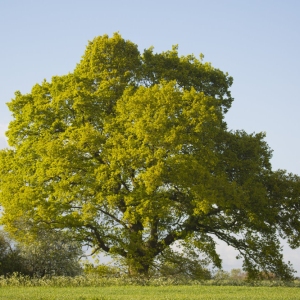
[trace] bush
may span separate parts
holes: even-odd
[[[82,274],[82,269],[79,260],[83,252],[80,244],[76,242],[72,241],[71,237],[66,233],[62,232],[40,230],[37,234],[35,238],[17,243],[12,241],[5,232],[0,232],[0,275],[6,276],[15,272],[34,277],[55,276],[74,276]]]
[[[183,247],[184,250],[183,253],[175,251],[171,249],[166,250],[159,256],[157,261],[153,268],[153,272],[155,276],[162,277],[172,277],[181,278],[187,280],[206,280],[212,278],[211,271],[208,269],[210,260],[206,259],[201,259],[197,253],[192,250]]]
[[[84,264],[84,268],[83,270],[85,275],[96,275],[100,277],[118,277],[121,275],[121,271],[118,267],[114,266],[106,265],[102,264],[98,265],[95,266],[95,265],[91,263],[86,263],[88,264]]]
[[[20,250],[12,241],[5,232],[1,231],[0,232],[0,275],[8,276],[6,275],[11,274],[14,272],[19,272],[24,274],[28,274],[28,270],[26,269],[24,259],[21,254]]]

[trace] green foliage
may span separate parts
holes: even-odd
[[[2,231],[0,231],[0,275],[6,275],[11,274],[14,272],[19,272],[24,274],[28,274],[27,270],[25,266],[23,257],[22,256],[19,248],[15,245],[13,245],[13,243],[10,239],[7,234],[6,234]]]
[[[64,232],[39,230],[35,235],[34,239],[30,239],[18,245],[27,271],[30,275],[35,277],[54,276],[74,276],[82,274],[82,269],[79,260],[83,253],[80,243],[72,241],[70,235]]]
[[[199,259],[199,253],[197,253],[191,249],[187,249],[186,247],[182,247],[179,252],[173,250],[169,248],[162,252],[157,258],[156,262],[153,267],[153,275],[166,278],[170,277],[173,278],[183,278],[187,280],[206,280],[212,277],[211,273],[209,269],[209,259]]]
[[[218,270],[213,276],[213,278],[214,280],[223,282],[228,281],[232,282],[235,281],[243,281],[248,280],[248,274],[244,272],[240,269],[233,269],[229,272],[227,272],[223,270]],[[266,279],[265,277],[264,279]]]
[[[233,81],[230,76],[191,55],[179,57],[177,47],[162,53],[155,53],[151,47],[140,54],[136,45],[117,34],[110,38],[106,35],[96,38],[88,44],[86,52],[72,74],[52,77],[52,81],[34,85],[30,94],[16,93],[15,98],[8,104],[13,116],[7,135],[11,148],[0,152],[0,202],[4,209],[2,221],[6,229],[17,238],[23,235],[34,235],[37,229],[64,229],[83,244],[116,257],[122,257],[131,275],[147,275],[155,263],[155,259],[177,241],[184,241],[188,247],[204,253],[213,265],[220,267],[222,262],[215,250],[215,236],[237,249],[244,260],[244,268],[253,279],[263,271],[270,272],[281,278],[292,279],[293,269],[283,261],[278,233],[294,247],[300,246],[299,198],[300,184],[299,177],[282,171],[272,171],[270,163],[271,153],[262,133],[248,134],[243,131],[229,131],[223,117],[233,102],[229,89]],[[31,223],[30,230],[21,226],[23,221]]]
[[[300,287],[300,281],[298,280],[291,281],[273,280],[244,280],[232,278],[229,272],[219,272],[221,275],[209,280],[193,280],[182,277],[156,277],[148,278],[144,277],[120,276],[100,276],[96,274],[87,274],[83,276],[78,276],[72,277],[68,276],[36,277],[25,276],[14,272],[11,276],[0,276],[0,287],[61,287],[114,287],[137,286],[151,286],[155,287],[178,286],[241,286],[264,287],[277,287],[281,286],[290,287]]]
[[[0,275],[4,275],[7,276],[13,273],[18,273],[30,276],[30,277],[59,276],[73,276],[81,274],[82,270],[79,261],[82,251],[80,243],[72,242],[68,234],[60,232],[48,232],[39,230],[33,239],[33,236],[25,238],[17,243],[12,241],[4,232],[0,232]]]
[[[89,275],[96,275],[102,277],[116,277],[120,276],[121,272],[121,270],[117,267],[108,265],[100,264],[95,266],[95,265],[91,263],[86,263],[88,264],[84,264],[84,274]]]
[[[230,273],[230,278],[237,280],[243,280],[247,279],[247,274],[240,269],[232,269]]]

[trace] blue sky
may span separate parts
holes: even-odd
[[[117,31],[125,38],[137,44],[141,51],[153,45],[157,52],[169,50],[173,44],[179,44],[179,54],[204,54],[204,60],[211,62],[213,66],[229,73],[235,79],[231,90],[235,100],[226,117],[229,129],[243,129],[249,133],[264,131],[267,135],[266,140],[274,151],[272,162],[274,169],[285,169],[293,173],[300,174],[300,161],[298,157],[300,150],[299,128],[300,96],[299,90],[300,54],[300,1],[296,0],[222,0],[154,0],[150,1],[138,0],[51,0],[0,0],[0,87],[0,149],[6,146],[4,133],[11,118],[10,113],[5,103],[14,97],[14,91],[19,90],[23,93],[29,92],[34,84],[42,82],[45,77],[49,81],[53,75],[62,75],[72,71],[82,56],[88,41],[99,35],[107,34],[111,35]],[[232,251],[222,244],[219,246],[224,260],[224,267],[228,269],[239,266],[233,258]],[[285,258],[292,261],[300,274],[300,250],[292,251],[285,247]]]

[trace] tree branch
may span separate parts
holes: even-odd
[[[107,216],[108,216],[124,227],[127,229],[129,228],[127,226],[126,223],[120,220],[116,217],[108,212],[103,210],[104,209],[98,208],[97,208],[98,210]]]
[[[87,224],[86,227],[91,229],[93,231],[94,235],[96,238],[98,244],[100,248],[108,253],[110,251],[110,247],[109,247],[105,244],[96,227],[90,224]]]

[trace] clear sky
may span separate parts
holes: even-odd
[[[149,1],[136,0],[0,0],[0,149],[6,146],[4,133],[11,119],[11,115],[5,103],[14,97],[14,91],[19,90],[23,93],[29,92],[34,84],[42,82],[45,77],[49,81],[53,75],[62,75],[72,71],[82,56],[88,41],[97,36],[105,34],[111,35],[118,31],[123,37],[136,43],[141,51],[153,45],[158,52],[170,49],[172,45],[179,44],[179,54],[204,54],[204,60],[211,62],[213,66],[229,73],[235,79],[231,90],[235,100],[226,118],[229,129],[243,129],[249,133],[264,131],[267,135],[266,140],[274,151],[272,162],[274,169],[285,169],[293,173],[300,174],[300,141],[299,137],[300,123],[300,95],[299,91],[300,67],[300,1],[296,0],[156,0]],[[229,269],[240,266],[235,260],[231,250],[220,243],[219,249],[221,250],[225,268]],[[300,275],[300,250],[292,251],[285,247],[284,253],[286,260],[291,260]]]

